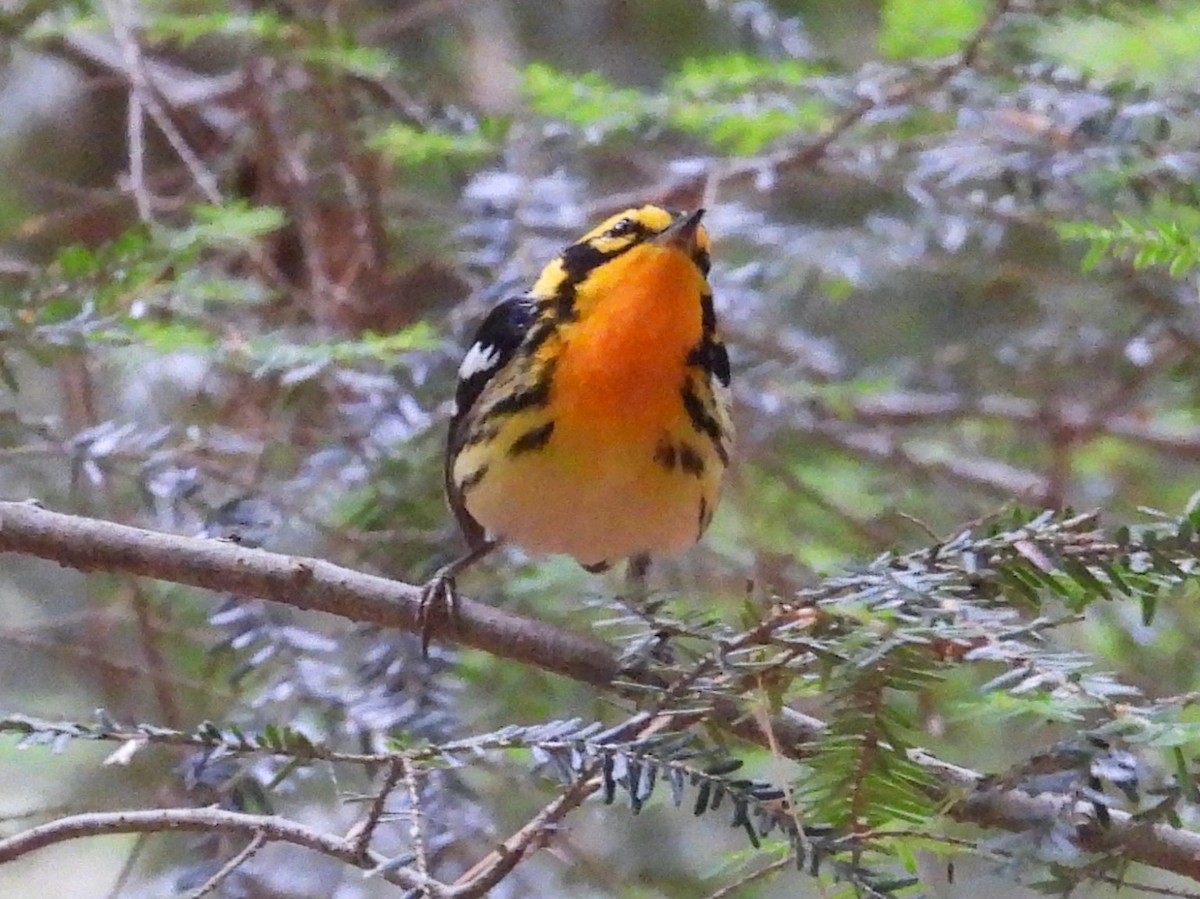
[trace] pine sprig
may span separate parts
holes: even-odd
[[[823,681],[829,713],[829,729],[810,747],[811,757],[796,794],[808,820],[821,821],[848,835],[897,824],[922,824],[934,816],[936,803],[932,798],[930,775],[907,757],[907,750],[912,740],[913,726],[894,700],[898,694],[918,689],[927,683],[924,676],[930,661],[912,649],[890,652],[880,664],[869,666],[837,666],[836,675]]]
[[[1182,278],[1200,266],[1200,219],[1192,208],[1171,208],[1155,214],[1139,218],[1115,215],[1113,224],[1107,225],[1096,222],[1078,222],[1059,226],[1059,232],[1065,239],[1087,241],[1089,247],[1082,264],[1085,271],[1093,268],[1107,257],[1130,260],[1135,269],[1164,266],[1172,278]]]

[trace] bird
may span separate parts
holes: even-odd
[[[712,520],[733,446],[729,356],[719,334],[710,283],[710,237],[701,222],[706,210],[676,212],[648,203],[613,215],[567,247],[544,268],[528,292],[501,301],[485,316],[460,366],[445,455],[445,493],[469,551],[442,568],[425,584],[421,599],[423,647],[429,646],[429,609],[444,602],[456,614],[455,576],[505,542],[535,553],[566,554],[593,573],[628,558],[631,576],[644,576],[650,555],[677,556],[700,539]]]

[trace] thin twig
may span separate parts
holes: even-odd
[[[182,717],[172,687],[172,679],[159,645],[160,633],[153,604],[142,585],[132,581],[130,588],[142,651],[146,658],[146,664],[149,670],[157,703],[164,720],[170,727],[179,727]]]
[[[263,833],[259,832],[254,834],[246,846],[232,857],[216,872],[197,888],[188,895],[187,899],[200,899],[216,890],[220,885],[240,867],[257,853],[266,844],[267,840]]]
[[[124,861],[117,877],[107,895],[107,899],[119,899],[135,870],[137,863],[145,849],[148,839],[148,835],[143,833],[138,835]]]
[[[0,824],[11,822],[22,821],[33,818],[65,814],[74,810],[74,806],[64,804],[58,805],[34,808],[0,814]]]
[[[469,0],[418,0],[418,2],[407,4],[382,22],[368,27],[363,35],[364,39],[371,44],[384,43],[395,39],[404,33],[446,16],[455,14],[468,5]]]
[[[423,824],[423,813],[421,805],[418,776],[420,771],[419,766],[405,759],[400,765],[400,769],[403,773],[409,801],[410,835],[412,850],[416,856],[417,871],[424,876],[429,877],[429,862]]]
[[[708,895],[705,899],[729,899],[745,888],[783,870],[791,865],[795,864],[795,854],[787,853],[781,858],[745,875]]]
[[[765,466],[771,477],[787,485],[790,491],[807,499],[820,510],[834,516],[849,527],[871,550],[876,550],[892,545],[895,541],[895,535],[871,520],[859,517],[851,510],[841,505],[824,491],[812,486],[795,474],[792,469],[782,464],[769,464]]]
[[[806,858],[813,858],[813,849],[804,828],[801,816],[801,804],[796,801],[793,788],[793,778],[786,776],[781,772],[777,772],[776,782],[781,784],[789,812],[795,825],[795,831],[800,848]],[[770,703],[770,698],[762,683],[762,678],[757,678],[759,685],[758,691],[761,699],[755,711],[759,726],[766,737],[768,749],[773,759],[777,762],[785,757],[780,745],[770,716],[767,711]],[[790,852],[785,862],[793,856]]]
[[[223,201],[216,178],[189,145],[158,98],[143,60],[141,49],[134,31],[134,13],[130,0],[106,0],[105,5],[115,37],[121,47],[132,94],[139,112],[144,109],[187,169],[196,185],[209,203],[220,205]],[[131,153],[137,148],[131,145]],[[137,183],[135,178],[134,187],[136,192]]]
[[[485,895],[522,861],[530,852],[543,845],[548,835],[561,820],[603,785],[598,775],[602,764],[597,761],[586,766],[579,772],[577,780],[491,853],[458,878],[449,895],[455,899],[476,899]],[[667,700],[665,695],[659,698],[656,709],[638,712],[618,727],[608,732],[609,740],[642,739],[674,725],[678,717],[661,708]]]
[[[388,767],[383,783],[372,802],[366,818],[355,830],[354,843],[359,854],[365,857],[369,850],[371,841],[375,830],[384,813],[389,796],[394,790],[404,770],[405,763],[402,758],[396,756]],[[424,875],[428,870],[422,869]]]
[[[153,200],[146,183],[144,111],[138,90],[131,90],[128,95],[127,130],[127,138],[129,146],[129,171],[130,187],[132,191],[140,220],[148,224],[154,222],[153,207]]]
[[[601,783],[597,775],[599,764],[593,764],[584,770],[577,781],[565,790],[514,834],[457,880],[448,893],[448,899],[477,899],[484,896],[517,866],[532,851],[542,845],[546,836],[568,813],[576,808],[589,796],[600,788]]]
[[[1012,5],[1012,0],[996,0],[984,20],[955,56],[934,69],[927,77],[914,79],[898,86],[880,96],[863,97],[814,140],[800,148],[781,152],[775,160],[775,166],[781,170],[810,167],[826,156],[833,145],[871,113],[881,109],[907,102],[941,87],[954,77],[974,65],[984,42],[992,34]],[[762,167],[762,163],[754,163],[749,173],[729,172],[730,177],[740,174],[756,177]]]
[[[92,674],[102,670],[107,675],[117,675],[134,681],[156,676],[144,664],[113,659],[83,643],[65,638],[42,637],[32,633],[0,629],[0,644],[36,649],[40,652],[61,656],[72,661],[83,663]],[[219,698],[232,698],[232,693],[227,689],[198,678],[185,677],[163,671],[160,675],[172,687],[187,690],[208,699]],[[44,629],[53,629],[58,623],[54,622]]]
[[[856,427],[831,418],[813,421],[805,430],[810,434],[857,455],[896,467],[924,477],[942,478],[1003,499],[1018,498],[1026,502],[1039,503],[1049,490],[1047,479],[1038,473],[1016,467],[994,459],[929,451],[888,433]]]
[[[983,44],[993,34],[1012,7],[1014,0],[996,0],[984,20],[956,54],[924,75],[905,81],[878,95],[862,96],[813,140],[750,159],[743,159],[731,164],[713,166],[712,170],[692,180],[701,183],[706,205],[714,202],[717,189],[757,182],[764,172],[776,172],[810,168],[823,160],[840,140],[874,112],[908,102],[942,87],[954,77],[976,65]],[[666,183],[609,196],[589,206],[589,213],[609,212],[643,202],[648,197],[662,197],[681,190],[679,183]]]

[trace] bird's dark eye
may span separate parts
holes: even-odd
[[[633,219],[627,218],[622,218],[607,231],[606,236],[612,238],[624,236],[636,232],[638,228],[637,224]]]

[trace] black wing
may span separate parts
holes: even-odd
[[[492,309],[482,322],[469,349],[460,366],[453,424],[458,424],[479,397],[488,381],[511,359],[524,339],[536,316],[535,302],[525,296],[504,300]]]
[[[460,367],[455,399],[455,408],[449,429],[444,476],[447,496],[461,530],[472,548],[479,546],[485,539],[484,530],[465,509],[460,489],[453,483],[453,466],[463,443],[462,427],[471,409],[488,383],[513,357],[525,338],[536,317],[536,305],[531,298],[515,297],[503,301],[493,308],[482,322]]]

